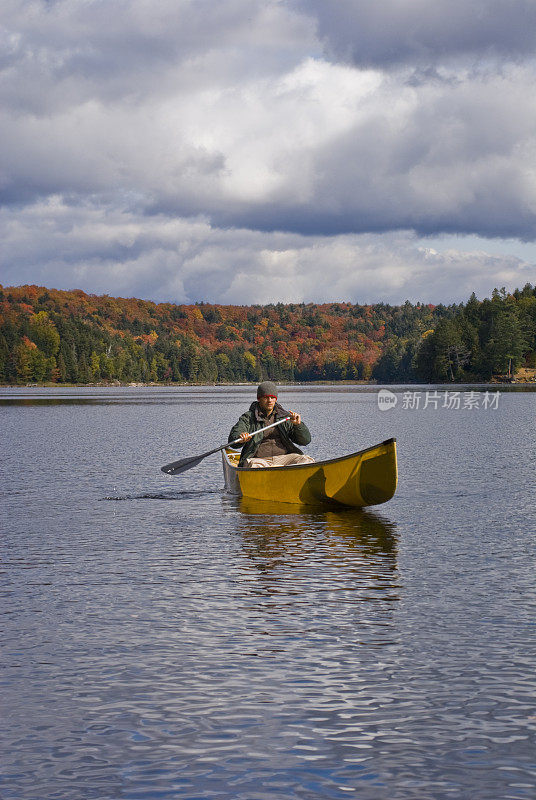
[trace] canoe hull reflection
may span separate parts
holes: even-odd
[[[328,505],[349,506],[358,508],[385,503],[393,497],[397,484],[396,439],[389,439],[375,446],[341,457],[329,460],[297,465],[251,469],[238,467],[239,453],[229,448],[222,451],[225,488],[231,494],[257,500],[306,505]]]

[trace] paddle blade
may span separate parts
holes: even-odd
[[[194,467],[197,465],[203,460],[204,456],[196,457],[182,459],[161,467],[161,471],[170,475],[177,475],[182,473],[189,469]]]

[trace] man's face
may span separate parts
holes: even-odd
[[[258,398],[258,403],[262,411],[265,416],[270,416],[277,401],[277,397],[272,395],[266,395]]]

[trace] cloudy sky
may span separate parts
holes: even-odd
[[[266,303],[280,301],[449,302],[465,300],[474,289],[483,298],[496,286],[511,289],[536,280],[536,0],[70,0],[3,0],[0,66],[1,161],[0,166],[0,282],[4,285],[32,284],[172,302]]]

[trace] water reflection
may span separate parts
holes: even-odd
[[[268,542],[276,540],[292,540],[308,538],[311,533],[322,531],[334,540],[338,538],[345,541],[347,547],[356,549],[371,554],[396,554],[396,524],[374,512],[351,508],[345,509],[313,509],[309,506],[239,498],[228,501],[230,506],[242,512],[237,516],[237,530],[244,535],[266,537]]]
[[[157,405],[161,406],[175,403],[179,400],[169,399],[162,399],[155,397],[151,398],[118,396],[100,397],[55,397],[16,397],[10,398],[0,397],[0,407],[4,406],[8,407],[12,406],[19,407],[50,406],[96,406],[139,405]]]
[[[398,546],[395,523],[373,512],[354,509],[335,510],[301,509],[297,506],[234,499],[223,503],[235,514],[235,533],[239,537],[244,558],[241,586],[247,585],[249,593],[292,602],[296,607],[297,597],[316,595],[322,603],[336,600],[343,605],[348,602],[353,605],[356,601],[391,602],[398,599],[398,573],[397,562]]]

